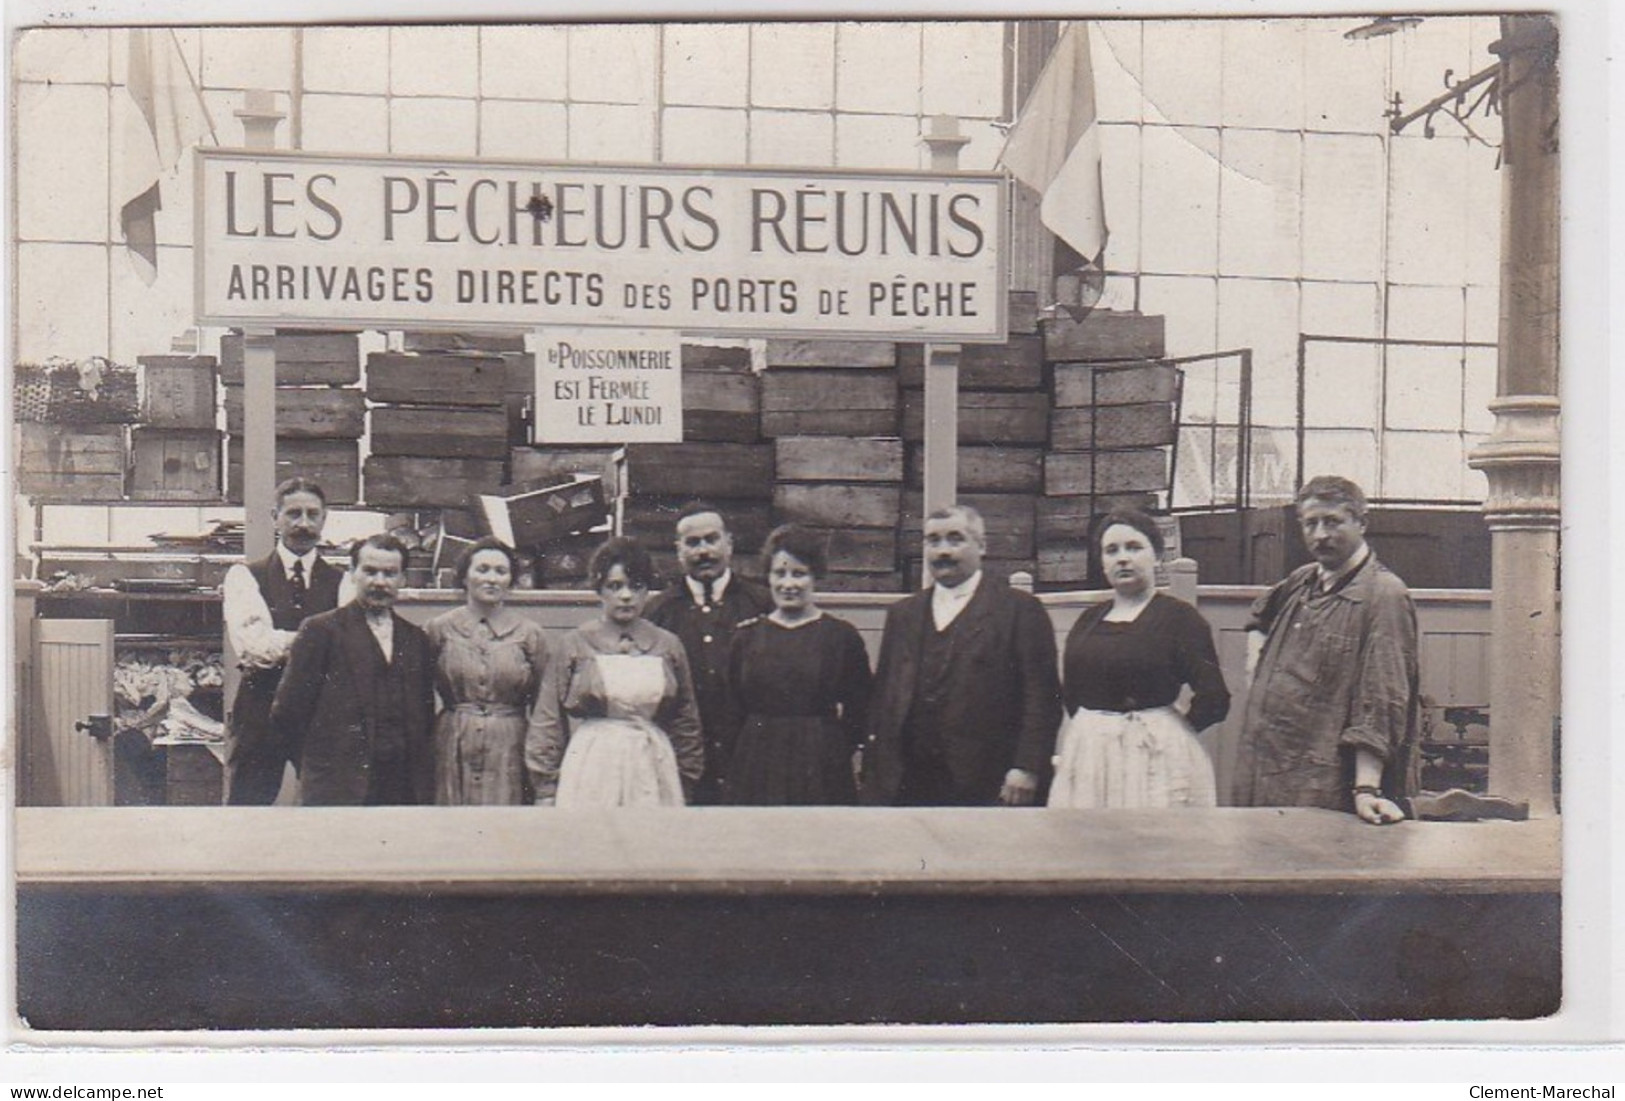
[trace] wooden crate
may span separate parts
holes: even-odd
[[[1042,448],[1027,447],[967,446],[957,448],[957,485],[960,493],[1019,493],[1036,494],[1042,491],[1044,452]],[[919,489],[923,487],[924,444],[910,444],[905,484],[910,488]]]
[[[131,430],[132,470],[130,493],[132,499],[150,501],[216,500],[221,499],[221,458],[220,433],[214,429],[165,429],[138,427]]]
[[[1035,516],[1036,498],[1026,494],[988,494],[966,493],[960,495],[958,502],[975,508],[983,517],[989,557],[1005,559],[1025,559],[1033,557],[1035,543]],[[900,527],[902,544],[905,554],[919,557],[923,536],[923,495],[910,490],[904,494]]]
[[[901,500],[901,487],[895,486],[823,484],[819,485],[780,484],[774,492],[774,506],[783,520],[823,527],[856,527],[879,528],[894,527],[898,522]]]
[[[278,438],[299,439],[359,439],[364,433],[365,403],[360,390],[327,387],[301,388],[277,387],[276,392],[276,434]],[[244,432],[244,387],[227,385],[224,392],[228,434],[241,436]]]
[[[709,498],[713,496],[747,499],[768,499],[773,495],[774,477],[773,447],[765,444],[684,443],[680,444],[635,444],[626,446],[623,492],[628,495],[671,495]]]
[[[1165,318],[1127,312],[1096,309],[1087,314],[1079,322],[1063,316],[1042,322],[1040,326],[1045,342],[1045,358],[1051,362],[1066,361],[1102,362],[1107,361],[1155,359],[1165,356]]]
[[[494,460],[447,458],[425,458],[390,456],[368,456],[363,466],[364,499],[368,505],[419,508],[440,507],[465,508],[477,494],[497,492],[503,481],[503,463]]]
[[[788,436],[775,440],[776,471],[779,482],[901,482],[904,474],[903,442],[898,438],[878,437]]]
[[[994,345],[962,344],[958,372],[959,386],[971,390],[1036,390],[1042,388],[1044,376],[1043,340],[1034,333],[1012,336],[1008,342]],[[913,388],[924,387],[924,362],[922,345],[899,345],[898,361],[900,386]]]
[[[520,353],[525,352],[525,338],[523,333],[507,333],[503,334],[439,330],[409,331],[402,334],[404,351],[415,353],[458,353],[471,352],[495,354]]]
[[[1045,459],[1045,494],[1049,496],[1066,496],[1083,494],[1153,492],[1166,489],[1168,453],[1160,448],[1088,453],[1050,453]]]
[[[329,505],[354,504],[360,500],[360,458],[358,441],[341,439],[279,439],[276,444],[275,482],[296,476],[310,479],[321,487]],[[242,437],[232,437],[227,444],[227,500],[234,502],[242,501]]]
[[[958,403],[958,440],[959,444],[1044,445],[1048,442],[1050,406],[1048,395],[1041,392],[1000,392],[960,391]],[[919,442],[924,440],[924,395],[922,390],[906,390],[903,402],[903,438],[911,442]]]
[[[1085,545],[1039,547],[1037,562],[1037,582],[1046,585],[1082,585],[1089,580],[1091,554]]]
[[[880,528],[856,528],[855,527],[810,528],[824,537],[828,574],[894,574],[898,571],[899,555],[898,531],[895,526]]]
[[[1078,407],[1092,404],[1115,405],[1149,402],[1172,402],[1176,397],[1178,386],[1178,371],[1172,364],[1150,362],[1131,365],[1055,364],[1054,369],[1054,405],[1058,407]]]
[[[1054,451],[1109,450],[1170,445],[1174,442],[1175,430],[1172,404],[1156,402],[1091,408],[1059,408],[1052,411],[1050,444]]]
[[[905,581],[903,573],[899,570],[886,572],[864,573],[830,572],[817,583],[821,592],[844,593],[899,593],[905,591]]]
[[[119,501],[125,498],[126,478],[124,473],[65,473],[54,471],[19,471],[16,480],[17,492],[41,502],[69,503]]]
[[[618,447],[583,447],[577,448],[531,447],[514,447],[509,454],[512,482],[554,483],[568,480],[577,474],[602,477],[608,495],[619,496],[615,458]]]
[[[373,455],[504,459],[508,454],[507,411],[500,408],[395,406],[375,406],[370,411],[370,444]]]
[[[769,437],[811,435],[862,437],[896,435],[898,411],[897,377],[895,370],[835,371],[809,369],[769,371],[762,378],[762,435]]]
[[[746,346],[730,346],[686,343],[681,346],[681,362],[684,370],[706,370],[750,372],[752,364],[750,349]]]
[[[65,502],[122,500],[125,495],[127,466],[126,429],[122,424],[68,426],[48,423],[13,422],[18,459],[16,483],[17,491],[39,500]]]
[[[218,368],[213,357],[197,356],[142,356],[137,358],[142,372],[142,422],[151,427],[195,429],[212,429],[216,427],[217,385]]]
[[[278,385],[343,385],[357,383],[360,378],[360,358],[357,332],[286,331],[275,334],[274,345],[277,363],[276,380]],[[220,366],[222,382],[228,385],[240,385],[244,382],[242,334],[229,334],[222,338]]]
[[[682,376],[683,428],[685,442],[714,442],[755,443],[761,438],[761,378],[747,371],[705,369],[684,365]]]
[[[878,369],[895,367],[897,360],[896,344],[884,341],[771,339],[766,342],[766,363],[769,368],[811,368]]]
[[[503,406],[508,385],[508,368],[502,356],[473,354],[428,354],[372,353],[367,358],[366,397],[373,402],[393,404]]]

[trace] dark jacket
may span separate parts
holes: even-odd
[[[644,618],[679,637],[683,644],[692,675],[705,744],[706,771],[696,792],[698,802],[716,802],[720,795],[719,786],[726,777],[738,731],[742,720],[729,685],[729,666],[732,638],[739,623],[771,611],[773,606],[765,586],[742,577],[735,569],[725,590],[708,615],[695,602],[682,576],[650,601]]]
[[[961,634],[948,675],[950,694],[942,711],[946,723],[939,732],[945,763],[957,787],[995,802],[1009,768],[1020,768],[1042,778],[1048,774],[1062,710],[1054,627],[1038,599],[984,573],[976,592],[954,623]],[[898,600],[887,611],[870,707],[870,742],[865,754],[863,802],[882,805],[894,803],[906,769],[905,729],[916,692],[924,631],[933,630],[931,589]]]
[[[285,739],[300,770],[301,800],[305,805],[358,805],[366,802],[377,727],[372,711],[375,672],[383,663],[361,607],[353,603],[306,620],[294,642],[271,710],[272,727]],[[393,660],[404,689],[402,737],[413,792],[419,803],[432,803],[434,767],[432,736],[434,666],[427,638],[421,629],[396,615],[393,626]]]

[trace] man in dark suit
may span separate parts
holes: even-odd
[[[377,805],[430,803],[433,797],[433,661],[425,632],[393,612],[408,555],[405,546],[392,535],[379,534],[356,543],[352,549],[353,603],[306,620],[295,639],[272,708],[272,725],[286,741],[299,764],[303,805]]]
[[[705,772],[696,787],[692,803],[713,804],[721,802],[733,745],[742,719],[733,703],[728,681],[729,651],[735,628],[743,621],[771,611],[772,601],[763,586],[738,576],[731,569],[733,543],[720,512],[710,503],[695,501],[681,508],[676,525],[676,551],[684,575],[650,602],[644,615],[653,623],[676,634],[683,643],[691,668],[705,742]]]
[[[866,803],[898,805],[1033,805],[1050,762],[1062,712],[1054,629],[1039,600],[983,573],[986,529],[979,513],[965,505],[933,511],[924,523],[924,557],[934,585],[891,605],[886,616],[870,711],[870,734],[865,753],[863,798]]]
[[[293,477],[276,486],[274,520],[277,548],[265,558],[231,567],[223,584],[223,618],[241,675],[231,710],[227,802],[232,805],[269,805],[276,801],[290,757],[289,749],[271,728],[270,710],[295,633],[306,618],[336,608],[343,572],[323,560],[317,552],[326,518],[325,495],[316,482]]]

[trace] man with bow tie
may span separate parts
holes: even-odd
[[[871,804],[919,806],[1028,806],[1037,801],[1063,714],[1054,628],[1038,599],[984,573],[981,565],[986,546],[985,521],[973,507],[957,505],[932,511],[923,524],[924,559],[934,584],[893,604],[887,611],[870,707],[870,734],[864,754],[863,802]]]
[[[295,633],[306,618],[338,606],[343,572],[321,559],[317,552],[326,519],[325,494],[315,482],[297,477],[284,480],[275,490],[274,528],[278,545],[269,556],[230,568],[223,584],[223,618],[242,675],[228,721],[229,732],[227,802],[232,805],[268,805],[276,802],[290,758],[288,749],[271,729],[270,710]]]
[[[683,644],[691,669],[705,742],[705,770],[691,800],[696,804],[720,803],[734,740],[742,720],[733,703],[728,682],[730,644],[736,627],[745,620],[770,612],[773,605],[764,587],[732,572],[733,541],[719,510],[708,502],[694,501],[680,509],[676,525],[676,551],[683,575],[670,587],[650,601],[644,617],[678,636]]]

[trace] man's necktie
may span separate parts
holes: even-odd
[[[714,580],[707,579],[702,582],[702,604],[706,610],[710,610],[714,602]]]
[[[292,591],[292,599],[296,608],[302,608],[306,592],[306,586],[304,565],[302,559],[296,559],[293,564],[290,579]]]

